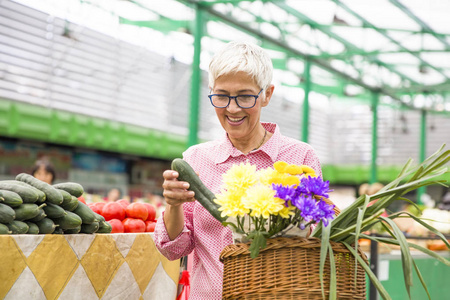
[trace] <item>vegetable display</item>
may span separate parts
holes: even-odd
[[[73,182],[68,182],[51,185],[37,179],[30,174],[22,173],[17,175],[15,180],[8,180],[0,181],[0,234],[70,234],[83,233],[87,234],[98,233],[112,233],[112,226],[106,222],[105,218],[95,212],[88,206],[78,199],[84,192],[83,188],[80,184]]]

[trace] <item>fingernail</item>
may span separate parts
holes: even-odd
[[[188,183],[184,183],[183,186],[184,188],[188,189],[189,188],[189,184]]]

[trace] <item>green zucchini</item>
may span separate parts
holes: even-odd
[[[63,196],[63,202],[60,204],[61,206],[70,202],[71,200],[72,202],[72,195],[69,193],[63,190],[59,189],[56,190]]]
[[[13,233],[9,230],[8,226],[7,226],[4,224],[0,223],[0,235],[5,234],[9,234]]]
[[[179,158],[177,158],[172,161],[171,168],[179,173],[178,180],[188,182],[190,186],[188,190],[194,191],[195,195],[195,199],[215,218],[221,222],[225,222],[226,218],[221,217],[221,213],[218,209],[220,206],[213,202],[215,195],[206,187],[192,168],[187,162]]]
[[[73,229],[81,225],[82,223],[82,219],[76,214],[72,212],[66,210],[67,214],[60,218],[57,218],[53,220],[62,230]]]
[[[105,221],[99,221],[99,228],[96,233],[111,233],[112,229],[112,225]]]
[[[38,196],[38,198],[37,203],[41,203],[45,202],[46,198],[46,196],[44,192],[29,184],[28,183],[16,180],[7,180],[3,182],[11,183],[25,187],[34,191]]]
[[[39,196],[34,190],[30,188],[16,183],[18,181],[14,181],[10,180],[12,181],[0,181],[0,190],[4,190],[16,193],[21,199],[23,203],[34,203],[38,201],[39,197]]]
[[[36,178],[29,174],[23,173],[21,173],[16,176],[16,180],[28,183],[29,184],[44,192],[46,196],[46,201],[53,204],[60,205],[63,201],[63,196],[51,185]]]
[[[81,227],[81,225],[77,227],[76,228],[64,230],[64,234],[76,234],[80,233]]]
[[[0,190],[0,202],[8,205],[11,207],[16,207],[20,206],[23,202],[23,201],[20,195],[12,191],[8,190]]]
[[[29,228],[27,232],[25,233],[30,234],[39,234],[39,228],[36,224],[32,222],[27,221],[25,222],[29,227]]]
[[[92,210],[91,208],[90,208],[85,204],[81,202],[79,202],[77,207],[73,211],[73,213],[77,214],[82,220],[82,223],[85,224],[91,224],[97,221],[98,221],[96,215]]]
[[[80,202],[75,196],[71,196],[71,201],[69,202],[63,202],[60,206],[66,210],[67,211],[74,211],[76,209]]]
[[[95,212],[94,213],[96,217],[96,220],[100,221],[98,222],[105,221],[106,221],[104,217],[101,215]]]
[[[76,197],[79,197],[83,195],[84,191],[83,187],[78,183],[72,182],[65,182],[63,183],[59,183],[52,186],[55,187],[55,188],[67,191],[67,192]]]
[[[94,222],[90,224],[83,224],[81,225],[81,229],[80,233],[92,234],[97,232],[99,228],[99,222]]]
[[[14,209],[7,205],[0,203],[0,223],[6,224],[12,222],[15,218],[15,213]]]
[[[15,208],[14,207],[15,215],[15,220],[22,221],[31,219],[39,215],[39,209],[42,208],[48,204],[44,203],[40,206],[32,203],[25,203],[20,206]]]
[[[36,222],[41,220],[45,218],[46,216],[47,218],[47,216],[43,208],[39,208],[39,214],[32,218],[27,220],[28,221],[32,222]]]
[[[54,221],[49,218],[43,218],[43,219],[36,222],[34,223],[38,226],[40,235],[41,234],[52,234],[55,230],[57,226],[54,222]]]
[[[49,203],[42,209],[44,210],[46,215],[51,219],[53,219],[62,217],[66,214],[67,214],[65,210],[61,207],[60,206]]]
[[[24,234],[28,232],[29,226],[24,222],[16,220],[14,220],[10,223],[6,224],[9,229],[12,233],[13,234]]]

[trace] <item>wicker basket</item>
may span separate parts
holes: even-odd
[[[320,240],[316,238],[304,238],[296,237],[292,238],[280,237],[267,240],[267,247],[254,259],[250,258],[248,249],[249,243],[236,244],[227,246],[222,252],[220,258],[224,265],[223,290],[223,299],[322,299],[321,285],[319,274],[320,248]],[[355,259],[345,246],[339,243],[331,242],[335,258],[337,282],[337,299],[366,299],[366,281],[365,272],[358,263],[357,274],[355,279]],[[328,300],[329,286],[329,262],[327,258],[324,270],[324,286],[326,298]],[[367,261],[365,254],[360,251],[361,257]]]

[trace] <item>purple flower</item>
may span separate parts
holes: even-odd
[[[316,202],[313,198],[303,195],[298,198],[298,199],[294,205],[300,210],[300,214],[303,219],[307,222],[309,222],[313,219],[315,219],[315,215],[317,214],[317,209]]]
[[[278,184],[272,184],[273,191],[274,189],[275,191],[275,197],[285,200],[285,206],[288,207],[288,203],[290,200],[292,204],[294,201],[295,193],[295,189],[291,187],[287,186],[286,187],[281,185],[282,184],[276,185]]]
[[[317,211],[314,217],[314,221],[319,222],[321,219],[325,227],[326,226],[327,226],[330,220],[334,219],[334,205],[327,204],[324,200],[320,200],[317,205]]]
[[[303,193],[307,194],[311,196],[322,196],[326,198],[330,198],[329,197],[328,193],[333,191],[329,189],[329,181],[325,181],[320,177],[312,177],[308,176],[301,179],[301,182],[298,188],[299,189],[301,193]]]

